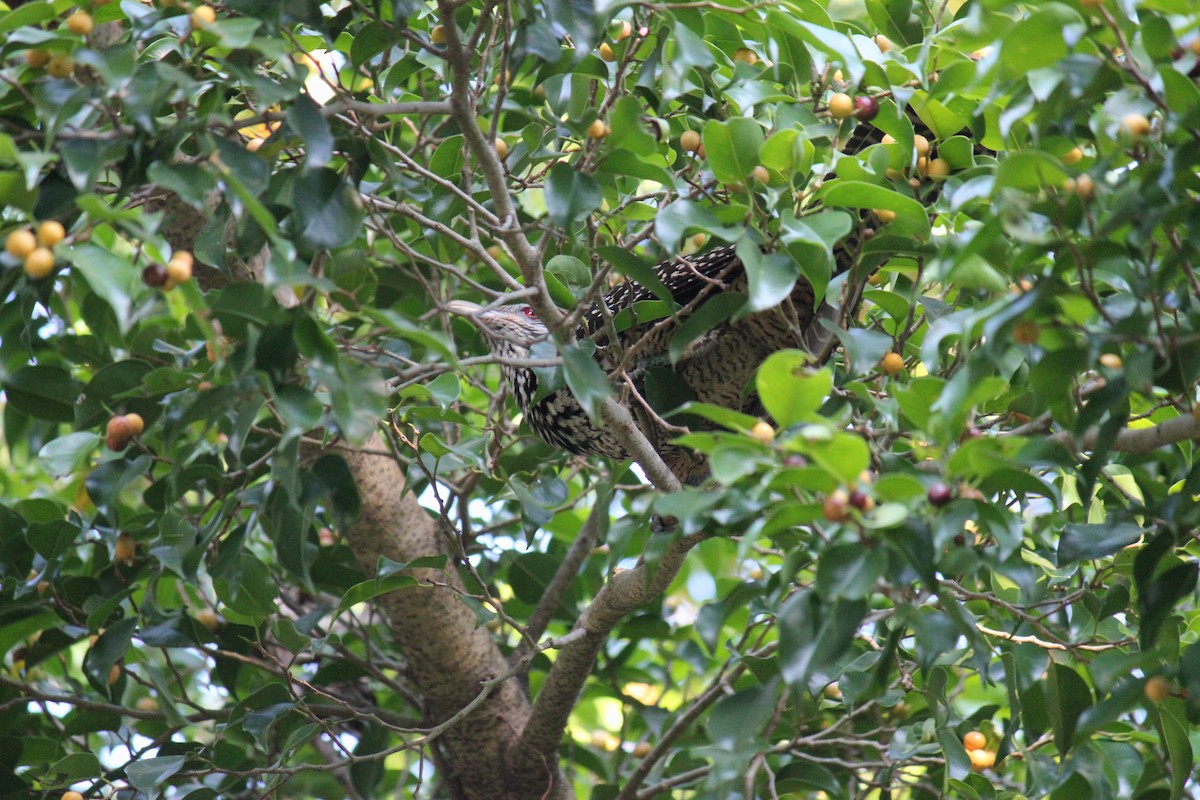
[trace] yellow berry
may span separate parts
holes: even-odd
[[[751,437],[762,443],[767,444],[771,443],[775,437],[775,430],[770,424],[764,421],[757,421],[750,431]]]
[[[770,180],[770,173],[763,165],[757,165],[752,172],[752,177],[761,184],[768,184]]]
[[[1143,137],[1150,133],[1151,129],[1151,124],[1147,117],[1141,114],[1136,113],[1132,113],[1124,116],[1122,120],[1122,128],[1135,138]]]
[[[638,742],[633,749],[632,753],[634,757],[641,758],[647,756],[651,752],[652,748],[649,742],[643,742]]]
[[[592,139],[597,140],[603,139],[611,133],[611,129],[603,119],[596,119],[587,130],[587,136]]]
[[[1063,155],[1061,158],[1062,163],[1069,166],[1077,163],[1083,159],[1084,155],[1082,150],[1077,146],[1076,146]]]
[[[48,51],[40,48],[36,48],[26,51],[26,61],[29,66],[36,69],[42,69],[46,67],[50,61],[51,55]]]
[[[850,116],[854,110],[854,104],[852,98],[848,95],[839,91],[831,96],[828,103],[830,115],[836,119],[842,119]]]
[[[130,413],[125,415],[125,419],[129,426],[131,436],[138,436],[143,432],[145,427],[144,420],[138,413]]]
[[[110,669],[107,680],[109,685],[115,685],[120,680],[122,673],[122,669],[120,665],[114,664]]]
[[[26,256],[23,267],[25,273],[30,279],[39,280],[46,278],[54,271],[54,255],[49,249],[42,247],[37,247]]]
[[[50,56],[47,66],[48,73],[53,77],[62,79],[71,76],[74,70],[74,59],[65,54],[55,54]]]
[[[216,19],[216,12],[211,6],[205,5],[200,5],[191,13],[191,19],[194,27],[201,27],[214,23]]]
[[[938,180],[943,180],[948,176],[951,170],[950,164],[946,159],[940,158],[935,158],[928,162],[927,174],[931,179]]]
[[[38,226],[37,233],[37,239],[39,243],[46,247],[53,247],[63,240],[66,234],[65,230],[62,224],[54,220],[48,220],[43,222]]]
[[[758,56],[753,50],[744,47],[736,49],[731,59],[735,62],[742,63],[753,66],[758,62]]]
[[[220,626],[220,621],[216,613],[212,609],[204,608],[198,611],[195,616],[196,621],[198,622],[211,632],[216,632]]]
[[[433,44],[444,44],[446,41],[446,36],[445,27],[439,24],[433,27],[430,32],[430,39]]]
[[[1171,689],[1170,682],[1164,677],[1160,675],[1150,676],[1144,685],[1144,693],[1146,698],[1152,702],[1158,703],[1166,699],[1170,694]]]
[[[996,757],[996,753],[992,751],[980,749],[970,750],[968,754],[971,760],[972,768],[976,771],[982,771],[990,768],[994,766]]]
[[[502,139],[497,139],[495,142],[495,150],[498,157],[502,161],[506,159],[509,152],[509,148],[507,142]]]
[[[13,230],[6,238],[5,243],[5,251],[10,255],[16,258],[25,259],[37,246],[37,242],[36,238],[32,232],[26,229]]]
[[[166,267],[168,287],[173,287],[192,279],[194,259],[188,251],[178,251],[173,254]]]
[[[697,152],[701,146],[701,136],[699,132],[691,130],[685,130],[680,137],[680,147],[684,152],[693,153]]]
[[[894,45],[890,39],[882,34],[878,34],[873,38],[880,51],[886,53],[893,49]]]
[[[122,562],[127,564],[133,562],[136,552],[136,542],[130,534],[123,533],[118,536],[114,549],[114,561]]]
[[[1123,364],[1121,357],[1119,355],[1111,353],[1105,353],[1100,356],[1098,360],[1101,365],[1109,369],[1116,370],[1121,368]]]
[[[616,59],[616,55],[611,46],[608,43],[604,42],[598,46],[598,54],[601,59],[606,62],[614,62]]]
[[[920,134],[916,134],[914,137],[914,146],[918,155],[919,156],[926,157],[930,154],[931,146],[929,140],[924,136]]]
[[[881,369],[888,375],[895,375],[903,371],[905,366],[903,357],[898,353],[894,352],[890,352],[885,355],[881,361]]]
[[[873,213],[882,223],[886,224],[895,220],[897,215],[895,211],[888,209],[874,209]]]
[[[66,23],[68,30],[75,34],[86,36],[91,34],[94,28],[94,22],[92,16],[86,12],[82,11],[77,11],[68,17]]]

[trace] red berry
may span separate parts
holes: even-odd
[[[162,265],[157,263],[151,263],[142,270],[142,279],[145,284],[150,287],[155,288],[161,287],[166,283],[168,275],[166,268]]]
[[[856,490],[850,493],[849,500],[850,505],[863,512],[870,511],[874,506],[874,502],[870,495],[860,490]]]
[[[874,119],[878,115],[879,107],[878,102],[872,97],[863,95],[855,96],[854,103],[854,115],[858,120],[866,122]]]
[[[953,493],[949,487],[941,483],[937,483],[930,487],[927,492],[927,498],[929,503],[937,508],[945,505],[953,499]]]

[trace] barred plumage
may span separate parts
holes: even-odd
[[[821,309],[814,309],[814,294],[808,282],[801,277],[787,300],[779,306],[719,324],[690,343],[672,368],[667,357],[669,343],[687,314],[637,322],[618,332],[615,348],[604,331],[605,311],[614,314],[656,297],[649,288],[627,280],[606,293],[602,301],[585,310],[576,336],[597,341],[596,360],[624,395],[647,436],[681,478],[697,474],[704,460],[665,443],[671,436],[652,420],[653,415],[632,393],[644,396],[648,370],[669,369],[686,397],[751,413],[760,412],[756,397],[744,392],[759,364],[770,354],[783,348],[819,349],[829,332],[814,321]],[[577,454],[629,458],[629,454],[611,431],[592,424],[574,396],[565,386],[534,402],[538,378],[530,368],[505,363],[502,367],[516,401],[533,431],[546,442]],[[718,292],[747,292],[747,276],[733,246],[724,246],[690,258],[676,258],[654,267],[657,275],[681,309],[691,313]],[[473,304],[455,300],[447,308],[472,320],[480,329],[492,351],[503,359],[528,359],[532,345],[549,337],[546,327],[525,307],[507,305],[485,311]]]

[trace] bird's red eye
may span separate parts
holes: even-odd
[[[527,316],[531,318],[536,318],[536,314],[532,308],[527,306],[522,309],[522,313]]]

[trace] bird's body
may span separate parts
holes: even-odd
[[[576,337],[596,342],[596,360],[633,412],[643,431],[675,472],[685,479],[703,469],[703,459],[666,442],[674,436],[655,418],[671,408],[654,407],[646,400],[649,381],[668,386],[675,400],[690,399],[752,413],[761,411],[756,396],[746,391],[759,364],[773,352],[787,348],[819,349],[829,332],[816,319],[828,306],[817,306],[811,285],[801,277],[788,297],[779,306],[721,322],[689,343],[673,365],[666,353],[682,322],[718,294],[747,293],[747,273],[733,246],[723,246],[693,257],[672,259],[655,267],[656,274],[672,296],[679,310],[670,316],[634,322],[616,332],[616,342],[611,342],[606,317],[656,298],[650,289],[631,280],[617,285],[584,312]],[[487,310],[456,300],[449,308],[474,320],[494,353],[502,359],[502,369],[528,424],[540,438],[552,445],[580,455],[601,455],[619,459],[631,457],[615,432],[594,424],[566,385],[537,400],[538,379],[532,368],[504,362],[528,359],[532,345],[549,337],[548,328],[523,306],[504,306]]]

